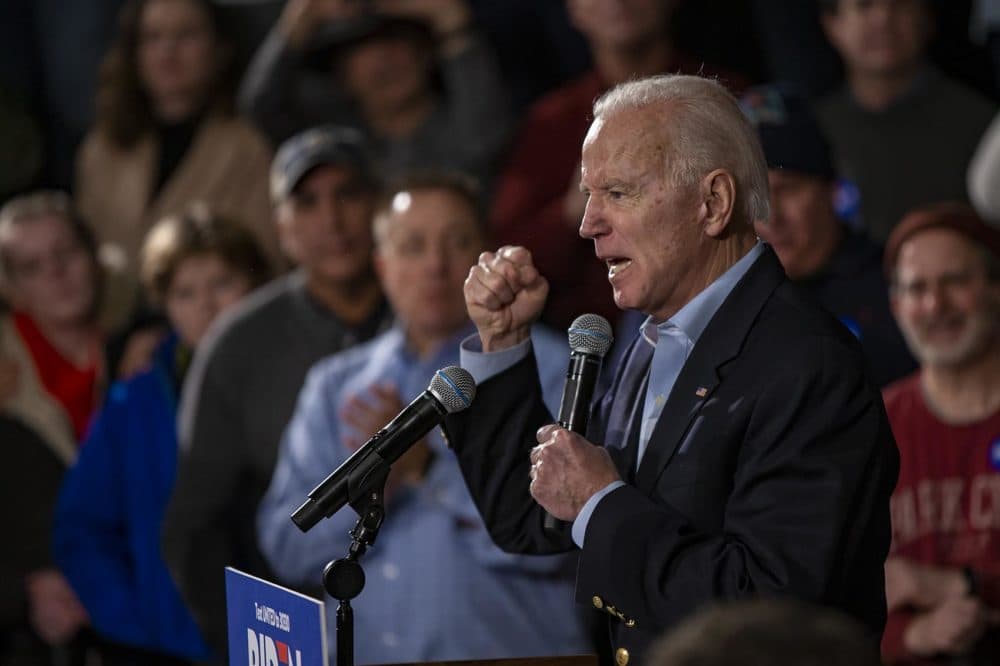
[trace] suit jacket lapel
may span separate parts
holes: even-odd
[[[783,269],[770,247],[765,247],[765,251],[737,284],[711,320],[699,339],[682,369],[654,428],[636,476],[636,487],[648,492],[654,488],[658,478],[673,456],[702,406],[722,380],[720,371],[725,364],[737,356],[757,315],[773,291],[785,277]]]

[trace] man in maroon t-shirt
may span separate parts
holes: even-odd
[[[899,481],[891,501],[893,542],[886,568],[886,594],[890,613],[882,645],[883,657],[890,662],[920,662],[964,656],[962,664],[1000,664],[1000,386],[1000,229],[987,226],[965,204],[939,204],[909,213],[891,235],[884,255],[892,284],[892,309],[921,370],[885,389],[885,404],[901,457]]]

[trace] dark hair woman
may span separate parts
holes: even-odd
[[[154,221],[181,212],[194,200],[204,200],[215,210],[243,221],[274,261],[279,254],[267,193],[270,148],[262,136],[232,113],[232,73],[230,48],[213,5],[209,0],[129,0],[122,9],[117,37],[102,66],[96,123],[78,153],[76,189],[80,210],[94,226],[104,260],[124,267],[126,273],[137,279],[140,244]]]

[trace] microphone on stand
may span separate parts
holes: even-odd
[[[559,425],[575,433],[585,435],[590,415],[591,403],[604,357],[611,347],[614,339],[611,326],[605,318],[594,314],[584,314],[575,319],[568,330],[568,336],[571,353],[558,419]],[[560,521],[547,512],[544,519],[545,530],[553,531],[558,529]]]
[[[475,397],[476,387],[475,381],[467,371],[457,366],[449,366],[436,372],[428,388],[399,413],[394,419],[372,437],[308,494],[308,498],[291,516],[292,521],[305,533],[323,518],[331,516],[346,504],[353,502],[372,490],[373,481],[434,427],[442,422],[445,416],[466,409]]]

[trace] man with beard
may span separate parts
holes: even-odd
[[[901,457],[899,481],[891,501],[893,542],[886,568],[886,593],[890,613],[883,641],[883,656],[890,662],[969,654],[966,664],[998,664],[1000,633],[995,627],[1000,615],[1000,342],[1000,230],[986,226],[966,204],[939,204],[909,213],[891,235],[886,251],[894,315],[922,369],[885,390],[885,403]]]

